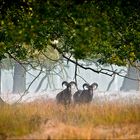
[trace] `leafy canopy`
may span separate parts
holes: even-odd
[[[1,0],[0,15],[0,59],[3,59],[6,55],[4,54],[11,54],[20,59],[28,59],[36,56],[34,52],[41,52],[39,51],[47,52],[49,51],[48,47],[53,46],[51,42],[55,40],[58,40],[57,50],[61,53],[68,53],[73,55],[77,59],[86,59],[88,58],[93,59],[97,58],[99,63],[107,63],[121,65],[125,65],[128,63],[132,63],[135,61],[140,59],[140,7],[140,0],[100,0],[101,1],[95,0],[44,0]]]

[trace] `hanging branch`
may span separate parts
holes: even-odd
[[[47,77],[48,76],[47,73],[46,74],[41,80],[35,91],[36,94],[40,89],[44,81]]]
[[[85,83],[88,83],[83,77],[77,74],[77,76],[81,78]]]
[[[115,79],[116,74],[114,73],[113,77],[109,83],[107,88],[106,90],[107,92],[110,88],[112,84]],[[113,68],[112,64],[111,67],[113,72],[114,71]]]
[[[77,60],[76,58],[75,69],[75,71],[74,78],[77,85]]]
[[[86,67],[81,64],[80,64],[77,62],[71,59],[65,55],[64,56],[64,52],[60,49],[58,48],[56,44],[52,44],[52,47],[57,50],[61,55],[62,53],[62,57],[71,62],[74,64],[78,64],[76,65],[86,70],[90,70],[94,72],[99,74],[100,73],[105,74],[103,75],[113,76],[115,74],[121,77],[126,78],[132,80],[140,81],[140,80],[135,78],[131,78],[127,76],[125,76],[121,74],[118,72],[103,68],[99,69],[101,70],[96,70],[90,67]],[[109,72],[112,74],[107,73]],[[103,72],[106,71],[108,72]]]
[[[28,89],[29,90],[31,86],[37,78],[41,75],[42,71],[42,66],[41,69],[39,73],[32,81],[29,85],[28,87],[20,97],[16,102],[15,104],[20,102],[24,96],[28,93]]]
[[[66,59],[69,59],[69,61],[75,64],[77,64],[77,66],[78,66],[86,70],[90,70],[94,72],[99,74],[100,73],[110,76],[113,76],[115,74],[121,77],[126,78],[132,80],[140,81],[140,80],[135,78],[131,78],[127,76],[125,76],[121,74],[118,72],[107,69],[103,69],[103,68],[99,70],[96,70],[90,67],[86,67],[81,64],[79,64],[80,63],[73,61],[75,60],[70,59],[64,55],[62,56]],[[102,72],[104,71],[109,71],[107,72]],[[111,72],[111,74],[107,73],[110,72]]]

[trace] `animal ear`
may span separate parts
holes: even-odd
[[[90,86],[92,86],[94,90],[98,88],[98,84],[96,83],[94,83]]]
[[[63,81],[62,83],[62,87],[63,85],[67,86],[68,84],[68,82],[67,81]]]
[[[86,88],[84,87],[89,88],[90,85],[88,83],[84,83],[86,84],[83,84],[83,89],[84,89]]]

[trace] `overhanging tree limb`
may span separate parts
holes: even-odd
[[[80,67],[84,69],[85,70],[90,70],[94,72],[99,74],[100,73],[105,75],[112,76],[115,74],[121,77],[126,78],[132,80],[140,81],[140,79],[133,78],[127,77],[129,76],[125,76],[119,73],[122,71],[118,72],[111,70],[103,68],[99,69],[101,70],[96,70],[90,67],[86,67],[81,64],[80,64],[74,60],[72,59],[70,58],[72,57],[67,57],[63,51],[59,48],[58,48],[56,44],[52,44],[52,47],[58,51],[62,56],[62,57],[71,62],[74,64],[75,64]],[[109,72],[112,74],[107,73]],[[108,72],[103,72],[106,71]]]

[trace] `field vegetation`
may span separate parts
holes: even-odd
[[[90,104],[86,105],[71,105],[66,107],[61,105],[56,104],[54,101],[46,101],[40,100],[35,102],[14,105],[10,105],[0,106],[0,139],[13,139],[17,138],[32,139],[34,138],[47,139],[91,139],[96,138],[94,139],[120,138],[124,138],[126,139],[131,138],[136,139],[140,139],[140,104],[127,105],[129,104],[121,104],[116,102],[112,103],[95,104],[95,103]]]

